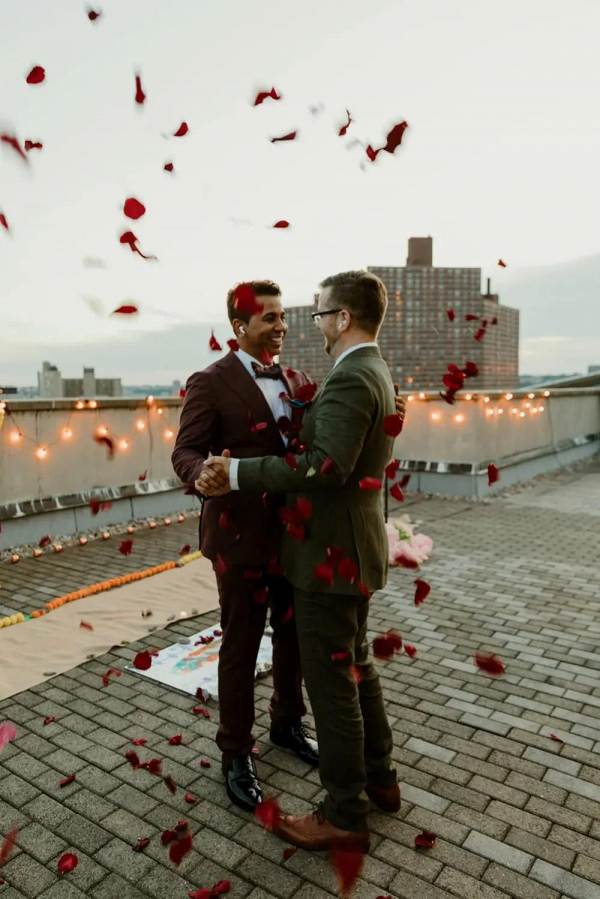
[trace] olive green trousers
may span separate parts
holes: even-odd
[[[383,788],[396,784],[397,776],[391,761],[393,739],[386,713],[378,674],[370,659],[367,632],[369,601],[364,597],[329,593],[310,593],[294,588],[294,605],[303,676],[314,716],[320,757],[320,778],[327,795],[323,804],[324,816],[335,826],[350,831],[368,830],[367,817],[371,805],[364,790],[367,782]],[[346,652],[347,658],[333,657]]]

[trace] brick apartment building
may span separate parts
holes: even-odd
[[[385,284],[388,292],[388,308],[379,339],[382,353],[394,380],[404,390],[441,388],[441,377],[450,361],[462,365],[468,359],[476,363],[481,374],[469,384],[476,389],[502,389],[518,387],[519,310],[500,305],[498,295],[490,293],[489,278],[486,295],[481,293],[481,268],[435,268],[432,263],[433,238],[409,238],[407,266],[369,267]],[[314,310],[318,295],[313,304],[286,308],[289,329],[281,356],[282,362],[308,372],[317,380],[322,380],[331,368],[331,360],[323,351],[323,338],[309,316]],[[497,317],[497,325],[488,324],[484,338],[479,342],[473,338],[479,327],[479,321],[464,321],[469,313],[489,321]],[[450,323],[446,309],[454,309],[456,319]]]

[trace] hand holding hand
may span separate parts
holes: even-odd
[[[406,413],[406,403],[403,397],[396,395],[395,400],[395,410],[401,421],[404,422]]]
[[[203,467],[202,473],[196,482],[196,489],[201,493],[208,496],[214,496],[223,495],[231,491],[229,476],[229,470],[231,461],[230,456],[230,450],[223,450],[223,456],[212,456],[208,458]]]

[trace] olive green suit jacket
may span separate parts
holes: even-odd
[[[287,506],[294,507],[301,495],[312,502],[312,516],[305,522],[306,538],[301,542],[285,531],[283,540],[281,558],[288,580],[301,590],[322,592],[326,588],[314,575],[314,567],[325,560],[327,547],[337,546],[359,566],[358,579],[372,592],[383,587],[387,581],[388,547],[381,490],[362,490],[358,483],[365,478],[376,478],[382,480],[393,451],[393,439],[385,434],[383,423],[384,418],[395,413],[395,394],[390,374],[378,347],[362,347],[350,353],[337,364],[327,376],[306,412],[300,438],[307,447],[305,454],[296,457],[297,469],[293,470],[284,458],[271,456],[239,460],[238,485],[240,490],[287,494]],[[352,584],[340,578],[336,570],[335,582],[327,591],[358,596],[357,582]],[[335,470],[323,476],[319,471],[328,456],[335,462]]]

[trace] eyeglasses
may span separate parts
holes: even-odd
[[[311,313],[311,316],[315,325],[319,325],[323,315],[337,314],[344,310],[340,309],[335,309],[333,310],[327,310]]]

